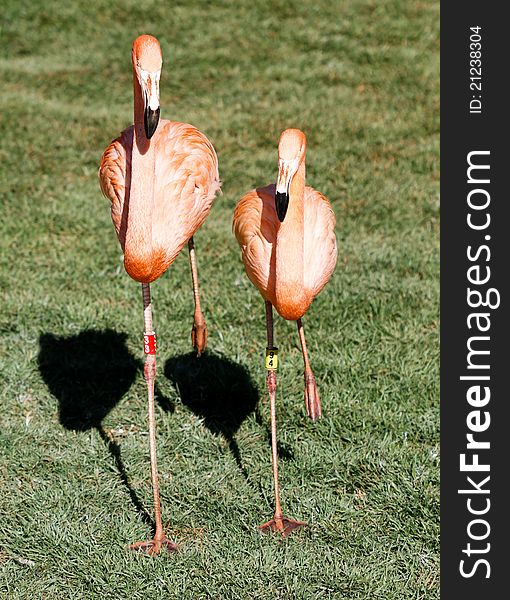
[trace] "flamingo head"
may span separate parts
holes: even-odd
[[[298,129],[287,129],[281,134],[278,147],[278,175],[276,187],[275,198],[276,211],[280,222],[283,222],[288,208],[291,182],[305,158],[306,150],[306,138],[304,133]]]
[[[160,46],[158,40],[154,37],[150,35],[141,35],[134,40],[132,48],[132,59],[134,72],[141,89],[144,106],[144,126],[147,139],[150,139],[156,130],[159,121],[160,111],[159,83],[162,65],[162,55]]]

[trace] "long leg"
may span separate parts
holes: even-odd
[[[191,237],[188,242],[189,253],[192,276],[192,281],[195,307],[194,314],[194,321],[191,334],[192,344],[199,356],[205,351],[208,337],[206,324],[201,310],[198,283],[198,272],[196,262],[196,254],[193,237]]]
[[[303,325],[301,319],[297,319],[297,326],[300,339],[304,362],[305,369],[304,373],[305,385],[305,403],[307,415],[314,421],[321,417],[321,406],[319,393],[317,388],[316,379],[310,366],[307,349]]]
[[[169,552],[177,550],[177,545],[166,538],[163,528],[161,514],[156,452],[155,406],[154,395],[154,386],[156,371],[156,344],[152,321],[152,309],[150,295],[150,285],[143,283],[142,289],[144,312],[144,350],[146,357],[144,371],[148,392],[148,415],[149,433],[150,461],[154,503],[154,511],[156,530],[153,540],[145,542],[140,542],[130,545],[131,549],[145,551],[149,554],[158,554],[162,548],[166,548]]]
[[[281,509],[278,476],[278,463],[276,433],[276,370],[267,368],[267,386],[270,399],[271,423],[271,433],[272,461],[274,485],[275,511],[273,519],[264,524],[259,527],[262,531],[279,531],[284,537],[294,530],[307,524],[283,516]],[[273,327],[272,306],[270,302],[265,301],[266,315],[267,337],[267,346],[269,351],[274,349],[273,340]]]

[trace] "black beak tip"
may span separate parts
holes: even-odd
[[[277,215],[280,221],[282,223],[285,217],[288,208],[289,200],[289,194],[285,193],[276,192],[275,197],[275,203]]]
[[[151,139],[158,126],[160,114],[160,110],[159,106],[156,110],[152,110],[151,108],[147,107],[144,114],[144,124],[145,132],[147,139]]]

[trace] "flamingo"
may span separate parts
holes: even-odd
[[[233,230],[241,249],[244,266],[250,280],[258,289],[265,301],[267,340],[266,358],[267,378],[266,382],[270,400],[272,460],[274,487],[275,511],[273,519],[260,526],[261,531],[277,531],[284,536],[307,524],[283,516],[280,503],[276,435],[276,371],[278,356],[273,337],[273,306],[283,319],[296,321],[304,361],[305,399],[306,414],[314,421],[321,416],[321,405],[315,377],[310,366],[302,320],[312,301],[330,279],[336,263],[337,249],[335,233],[335,217],[329,201],[319,192],[305,185],[305,168],[306,136],[299,129],[286,129],[281,135],[278,147],[278,182],[251,191],[244,195],[235,208],[233,219]]]
[[[164,548],[171,552],[177,549],[177,545],[166,537],[162,524],[156,456],[154,385],[156,373],[156,340],[153,328],[150,284],[162,275],[187,243],[189,251],[195,307],[192,331],[192,343],[199,355],[206,349],[207,329],[200,305],[197,267],[193,236],[207,216],[220,185],[216,152],[206,136],[192,125],[160,119],[159,83],[162,64],[162,55],[159,41],[151,35],[141,35],[135,39],[132,48],[132,58],[134,93],[134,124],[126,129],[105,149],[98,172],[102,193],[111,201],[111,214],[116,233],[124,254],[124,265],[128,274],[142,285],[144,320],[144,374],[147,386],[150,459],[156,529],[152,541],[137,542],[129,547],[152,554],[157,554]]]

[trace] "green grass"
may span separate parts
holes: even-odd
[[[438,476],[438,112],[438,3],[429,1],[233,0],[214,2],[4,0],[0,20],[0,202],[1,376],[0,457],[0,597],[12,599],[166,598],[187,599],[398,599],[438,598],[439,495]],[[163,516],[181,543],[181,553],[151,559],[128,552],[126,544],[149,536],[152,511],[141,343],[142,313],[140,288],[123,271],[120,249],[95,175],[103,149],[132,119],[130,44],[142,31],[155,34],[163,45],[162,117],[194,123],[208,135],[218,151],[223,189],[196,240],[204,310],[210,333],[209,354],[198,363],[189,356],[193,301],[185,252],[152,288],[159,352],[157,421]],[[302,127],[308,138],[307,181],[330,197],[338,219],[339,262],[335,273],[304,319],[312,363],[320,385],[324,418],[314,425],[304,415],[301,354],[295,325],[277,318],[275,333],[281,359],[277,407],[284,511],[310,525],[282,542],[255,529],[272,515],[272,486],[263,359],[265,336],[263,301],[245,276],[231,228],[232,209],[244,191],[275,179],[277,136],[286,126]]]

